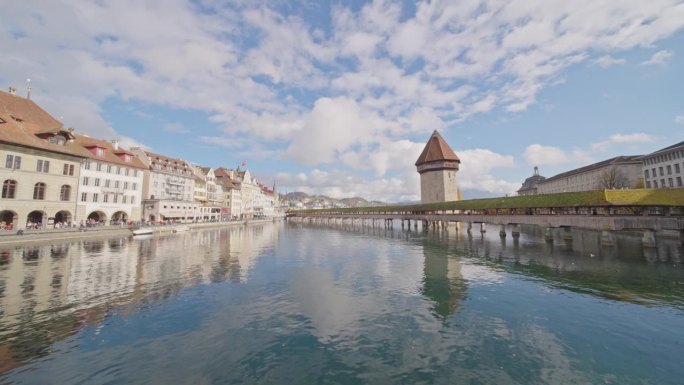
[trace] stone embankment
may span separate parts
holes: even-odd
[[[77,228],[49,229],[39,230],[24,230],[22,235],[18,235],[16,231],[8,231],[0,232],[0,245],[17,244],[37,242],[43,242],[85,239],[109,237],[124,236],[131,236],[133,231],[129,228],[117,226],[100,226],[81,229]],[[180,226],[186,226],[192,229],[197,229],[221,227],[240,226],[255,224],[277,222],[283,218],[270,218],[268,219],[258,219],[224,222],[217,222],[195,223],[179,225],[173,225],[155,226],[151,227],[155,234],[173,233]]]

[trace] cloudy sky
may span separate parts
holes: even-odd
[[[617,0],[359,1],[135,0],[4,0],[0,17],[0,86],[15,85],[23,95],[30,77],[33,99],[76,131],[104,138],[120,138],[128,144],[142,144],[151,150],[205,165],[234,167],[243,161],[267,185],[276,180],[280,191],[302,191],[396,201],[419,199],[419,180],[413,164],[432,131],[438,128],[463,161],[459,179],[465,197],[502,195],[514,192],[536,164],[546,176],[617,155],[648,153],[684,139],[684,0]]]

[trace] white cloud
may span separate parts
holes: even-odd
[[[671,50],[662,50],[652,54],[651,58],[641,63],[643,65],[658,65],[663,66],[674,56],[674,52]]]
[[[13,83],[32,77],[35,100],[76,130],[105,138],[118,136],[104,117],[100,105],[111,98],[169,108],[204,111],[222,131],[221,135],[197,133],[199,142],[247,151],[276,154],[307,166],[345,167],[349,170],[369,170],[389,181],[387,174],[412,175],[412,155],[419,146],[410,140],[436,129],[450,129],[463,120],[494,110],[521,112],[534,104],[540,91],[562,81],[564,69],[600,54],[592,63],[604,67],[624,63],[624,59],[612,57],[632,48],[649,46],[684,27],[684,5],[670,0],[637,1],[562,0],[489,2],[417,1],[415,15],[405,15],[401,5],[387,0],[374,0],[356,9],[340,5],[332,5],[330,30],[300,13],[278,13],[272,3],[228,2],[210,12],[201,12],[195,3],[179,0],[147,3],[131,0],[74,1],[65,3],[28,0],[13,2],[0,13],[0,43],[6,54],[0,57],[0,82]],[[530,163],[557,164],[587,154],[535,144],[526,149],[524,159]],[[644,63],[663,64],[675,53],[664,49]],[[482,176],[489,190],[507,190],[494,179]],[[182,134],[190,128],[170,125],[160,129]],[[464,161],[463,184],[476,186],[478,181],[468,178]]]
[[[183,124],[175,122],[176,123],[169,123],[165,125],[164,124],[163,130],[168,132],[175,133],[189,133],[192,131],[183,125]]]
[[[684,115],[677,115],[674,120],[676,124],[684,125]]]
[[[633,133],[631,134],[617,134],[610,136],[610,141],[617,143],[634,143],[651,142],[656,138],[648,134],[642,133]]]
[[[526,147],[523,156],[528,164],[540,166],[543,165],[557,165],[570,163],[579,164],[591,162],[591,158],[588,153],[582,150],[565,150],[558,147],[538,144],[533,144]]]
[[[603,68],[607,68],[612,67],[617,65],[621,65],[626,63],[626,60],[622,58],[616,58],[610,55],[605,55],[593,61],[593,64],[599,66]]]

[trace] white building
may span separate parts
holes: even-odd
[[[241,183],[230,176],[235,174],[233,171],[219,166],[214,172],[217,181],[221,186],[223,194],[223,202],[222,206],[227,209],[228,218],[233,219],[242,218],[242,204]]]
[[[132,153],[119,146],[117,140],[110,142],[76,134],[75,143],[87,150],[88,158],[81,164],[80,177],[77,198],[77,218],[84,219],[90,223],[100,223],[107,224],[118,222],[137,221],[141,220],[141,204],[145,165]]]
[[[676,144],[662,149],[642,157],[642,170],[646,188],[683,188],[684,166],[684,141]]]
[[[195,182],[195,176],[192,167],[184,160],[167,157],[162,155],[145,151],[138,147],[130,149],[146,167],[143,187],[143,219],[150,222],[165,221],[178,221],[187,222],[196,221],[200,215],[199,205],[194,202],[193,197]]]
[[[537,187],[537,194],[544,194],[585,191],[601,190],[609,188],[635,188],[639,187],[642,173],[640,156],[619,156],[610,159],[559,174],[538,182]],[[613,187],[608,186],[606,182],[621,182]],[[611,181],[611,173],[614,177]]]

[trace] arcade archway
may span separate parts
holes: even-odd
[[[122,211],[116,211],[112,216],[111,220],[115,222],[125,222],[128,220],[128,216],[126,212]]]
[[[9,210],[2,210],[4,211],[0,211],[0,227],[4,226],[5,230],[9,225],[9,227],[13,227],[17,225],[16,224],[18,217],[16,213],[16,212]]]
[[[43,222],[46,216],[44,212],[42,211],[37,210],[30,212],[27,217],[27,224],[31,223],[35,225],[39,224],[43,224]]]
[[[62,224],[66,224],[72,221],[72,217],[70,212],[65,210],[64,210],[57,212],[55,215],[55,223],[57,223],[61,222]]]
[[[106,220],[106,216],[103,212],[99,211],[94,211],[89,214],[87,218],[89,222],[103,222]]]

